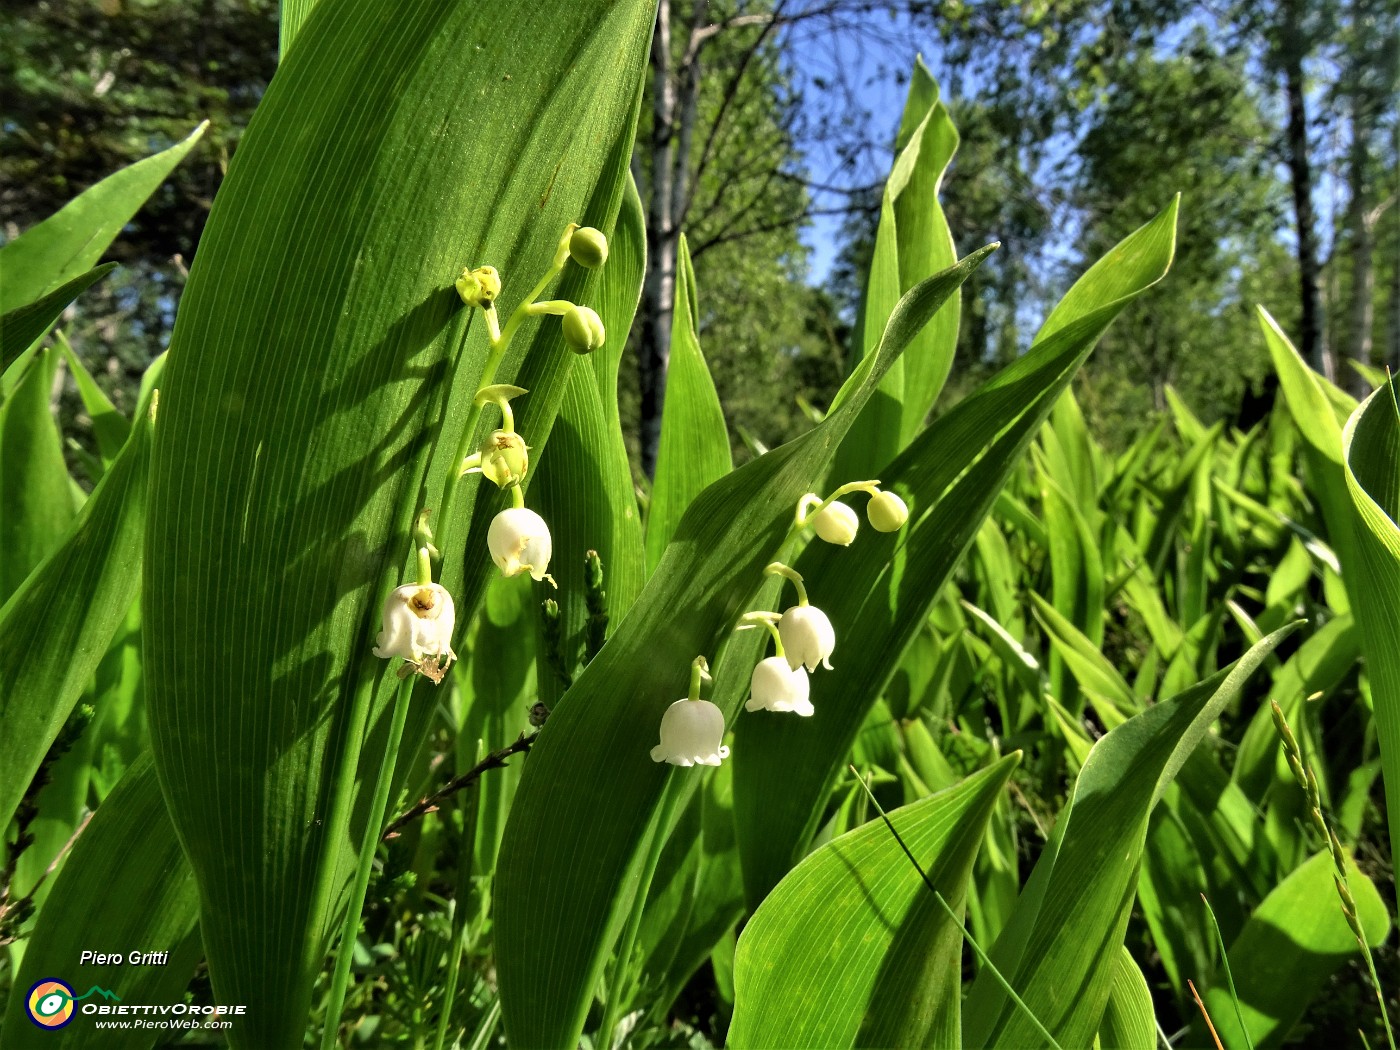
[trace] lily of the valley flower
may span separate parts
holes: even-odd
[[[787,664],[794,670],[805,665],[808,671],[815,670],[818,664],[828,669],[833,669],[828,659],[835,646],[835,631],[829,619],[820,609],[808,604],[801,604],[786,609],[778,623],[778,629],[785,652]]]
[[[799,665],[795,668],[789,666],[788,660],[783,654],[763,659],[755,666],[751,679],[751,696],[744,706],[747,711],[766,710],[776,712],[791,712],[803,716],[810,716],[815,712],[810,700],[810,683],[806,669]]]
[[[653,761],[682,766],[705,765],[718,766],[731,750],[722,743],[725,726],[723,712],[714,704],[699,697],[701,679],[709,680],[708,667],[703,656],[696,658],[692,665],[689,696],[671,704],[664,713],[660,728],[660,743],[650,751]]]
[[[450,593],[438,584],[426,582],[401,586],[393,590],[385,600],[382,610],[382,626],[373,649],[374,656],[386,659],[396,657],[404,659],[411,668],[439,683],[456,655],[450,646],[455,623],[455,607]],[[425,547],[419,557],[426,562]]]
[[[904,501],[892,491],[882,490],[871,497],[867,504],[866,511],[867,517],[872,527],[879,532],[888,533],[898,531],[908,521],[908,508]]]
[[[859,526],[859,519],[854,510],[847,505],[838,501],[829,504],[820,511],[812,521],[816,533],[822,540],[836,545],[849,546],[856,536]]]
[[[660,729],[660,743],[651,749],[652,760],[680,766],[706,765],[717,766],[729,755],[730,749],[721,743],[724,732],[724,716],[720,709],[708,700],[683,698],[672,703],[664,713]]]
[[[552,552],[552,541],[546,522],[536,513],[521,505],[503,510],[495,516],[488,530],[487,542],[493,560],[506,578],[528,571],[536,582],[548,579],[553,582],[547,571]]]

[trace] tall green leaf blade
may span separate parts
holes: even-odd
[[[171,824],[149,756],[144,756],[128,771],[79,836],[40,913],[15,976],[0,1040],[7,1047],[101,1048],[149,1048],[157,1040],[159,1030],[134,1028],[124,1031],[97,1028],[91,1016],[80,1014],[61,1030],[41,1034],[26,1014],[24,990],[48,976],[64,980],[81,996],[95,985],[116,993],[124,1001],[137,1004],[167,1004],[180,1002],[202,953],[198,932],[199,902],[195,883]],[[98,965],[78,962],[84,949],[104,952],[169,951],[162,965]]]
[[[1400,412],[1394,381],[1372,393],[1349,419],[1342,435],[1343,465],[1354,534],[1355,573],[1346,581],[1357,611],[1372,690],[1375,721],[1381,753],[1392,852],[1400,834],[1400,647],[1400,525]]]
[[[734,1048],[892,1046],[904,1048],[955,1046],[960,1038],[962,932],[938,903],[883,822],[875,820],[819,848],[789,873],[753,915],[740,936],[735,965],[735,1013],[726,1044]],[[996,802],[1020,757],[1015,753],[946,790],[892,812],[889,817],[930,880],[954,910],[960,912],[974,860]]]
[[[655,478],[646,527],[647,567],[654,569],[672,538],[687,507],[698,493],[733,469],[724,415],[700,347],[696,322],[698,300],[689,252],[683,235],[679,247],[671,350]]]
[[[903,149],[916,142],[917,160],[894,200],[894,209],[900,288],[904,292],[918,281],[955,263],[956,248],[938,196],[942,180],[960,143],[958,133],[945,106],[938,100],[939,88],[920,57],[916,58],[899,146]],[[951,370],[960,322],[960,296],[936,316],[911,346],[904,360],[904,396],[901,415],[900,448],[908,444],[921,429]],[[914,126],[906,137],[903,133],[911,122]]]
[[[37,354],[12,396],[0,408],[0,602],[6,601],[35,569],[58,545],[73,519],[75,511],[73,492],[63,453],[61,436],[50,408],[50,396],[61,360],[57,352],[50,349]]]
[[[57,548],[0,608],[0,700],[0,757],[7,774],[0,778],[0,823],[8,823],[47,750],[88,683],[137,594],[140,580],[141,539],[145,521],[150,428],[147,406],[143,405],[132,438],[89,498]]]
[[[910,506],[910,522],[898,535],[862,535],[849,549],[813,542],[795,566],[805,577],[812,602],[826,612],[836,629],[835,670],[815,672],[810,691],[817,713],[810,719],[742,719],[736,728],[735,806],[747,896],[754,907],[804,853],[825,798],[865,717],[896,668],[904,648],[920,628],[943,583],[976,534],[1020,454],[1103,331],[1130,301],[1165,274],[1175,245],[1175,203],[1113,251],[1126,276],[1100,262],[1079,281],[1105,294],[1098,308],[1057,329],[1023,357],[933,423],[898,458],[880,471],[883,483],[898,492]],[[1071,291],[1075,301],[1086,301],[1086,292]]]
[[[80,274],[33,302],[19,306],[0,315],[0,370],[5,369],[48,330],[58,319],[66,308],[84,291],[115,269],[116,263],[107,263]]]
[[[125,444],[131,430],[131,425],[99,387],[90,372],[73,350],[62,331],[56,333],[56,340],[72,373],[85,410],[91,421],[92,429],[103,465],[110,465]]]
[[[1348,484],[1343,469],[1344,458],[1342,428],[1347,413],[1337,407],[1337,401],[1348,396],[1334,387],[1310,368],[1271,316],[1261,307],[1258,312],[1265,342],[1275,367],[1287,407],[1303,439],[1303,458],[1307,467],[1308,483],[1327,529],[1327,538],[1341,563],[1343,576],[1349,587],[1354,586],[1355,564]]]
[[[697,654],[713,655],[762,579],[761,570],[784,540],[794,509],[889,365],[988,252],[984,250],[912,290],[892,316],[882,346],[840,406],[812,431],[730,474],[704,491],[691,505],[665,555],[614,636],[555,708],[527,763],[502,844],[497,891],[497,967],[508,1040],[522,1046],[575,1045],[631,890],[625,881],[638,856],[670,768],[650,760],[663,711],[684,692],[689,665]]]
[[[1295,625],[1288,626],[1262,640],[1233,666],[1173,699],[1155,705],[1107,734],[1094,746],[1077,779],[1071,799],[1023,891],[1010,921],[990,955],[1033,1014],[1063,1046],[1088,1045],[1099,1027],[1112,984],[1135,894],[1151,810],[1226,704],[1235,699],[1252,674]],[[985,972],[976,980],[965,1006],[964,1045],[971,1047],[1018,1047],[1039,1044],[1039,1035],[1021,1010]]]
[[[507,314],[550,259],[564,225],[582,217],[605,165],[629,131],[654,8],[647,0],[597,0],[560,9],[520,6],[492,9],[440,0],[405,6],[374,0],[322,0],[286,56],[245,136],[210,216],[177,319],[155,451],[144,612],[153,750],[174,819],[200,884],[211,978],[221,999],[259,1004],[230,1040],[259,1050],[302,1045],[311,992],[346,895],[346,872],[365,827],[348,809],[359,765],[379,762],[372,741],[361,758],[363,725],[381,740],[393,679],[371,651],[384,595],[400,580],[417,511],[436,503],[485,355],[484,325],[476,325],[458,354],[467,316],[451,284],[465,263],[499,265],[507,285],[499,304]],[[557,327],[539,323],[505,361],[500,379],[523,376],[537,345],[552,354],[549,383],[524,382],[533,391],[517,421],[531,442],[548,436],[528,427],[538,404],[551,421],[569,374]],[[475,506],[436,524],[448,588],[476,587],[460,614],[464,622],[486,577],[485,543],[462,558],[464,527]],[[582,280],[571,266],[557,286],[566,296]],[[415,712],[432,712],[424,684]]]
[[[163,151],[120,170],[79,195],[53,215],[34,226],[0,248],[0,270],[5,276],[0,285],[0,315],[34,302],[55,288],[93,269],[103,253],[148,198],[196,144],[208,122],[200,124],[187,138]]]
[[[1098,1045],[1106,1050],[1156,1050],[1158,1042],[1154,1008],[1150,989],[1142,972],[1126,948],[1121,948],[1102,1022],[1098,1032]]]
[[[1243,1032],[1222,971],[1203,995],[1206,1006],[1224,1044],[1233,1047],[1251,1044],[1260,1050],[1281,1046],[1290,1030],[1336,970],[1359,951],[1357,939],[1344,918],[1334,882],[1334,867],[1330,851],[1322,850],[1290,874],[1258,906],[1227,951],[1239,1006],[1248,1035]],[[1371,948],[1379,947],[1386,939],[1392,926],[1386,906],[1371,879],[1359,871],[1353,859],[1347,856],[1348,878],[1357,908],[1357,918]]]

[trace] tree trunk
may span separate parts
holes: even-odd
[[[675,282],[676,234],[673,213],[672,146],[675,128],[676,100],[670,73],[671,59],[670,0],[659,0],[656,26],[652,47],[653,84],[652,101],[652,127],[649,145],[651,179],[647,229],[647,268],[642,294],[639,355],[640,403],[640,439],[642,468],[648,477],[654,476],[661,429],[661,417],[669,358]]]
[[[1303,60],[1306,45],[1301,24],[1301,0],[1286,0],[1283,6],[1285,24],[1282,29],[1280,64],[1284,77],[1287,106],[1286,151],[1295,209],[1301,304],[1298,349],[1305,360],[1329,379],[1335,378],[1335,365],[1322,340],[1316,219],[1312,202],[1313,182],[1307,143],[1307,116]]]

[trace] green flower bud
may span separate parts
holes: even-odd
[[[455,287],[462,301],[469,306],[484,308],[490,308],[501,291],[501,282],[497,270],[489,265],[474,269],[466,268],[455,282]]]
[[[562,316],[562,327],[564,339],[571,349],[580,354],[587,354],[599,348],[604,344],[606,335],[603,323],[598,314],[590,308],[574,305]]]
[[[606,261],[608,254],[608,244],[605,235],[600,231],[591,227],[585,227],[574,230],[569,242],[569,253],[571,258],[580,265],[588,269],[599,269]]]
[[[908,521],[908,508],[902,499],[892,491],[884,490],[874,495],[867,503],[867,517],[871,525],[876,531],[887,533],[897,531]]]
[[[528,448],[518,434],[498,429],[492,433],[480,447],[480,470],[483,476],[502,489],[524,478],[528,468]]]

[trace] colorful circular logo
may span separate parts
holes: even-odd
[[[28,994],[26,1005],[28,1014],[33,1023],[43,1028],[54,1029],[66,1026],[72,1019],[75,1012],[73,988],[58,979],[44,979],[33,985]]]

